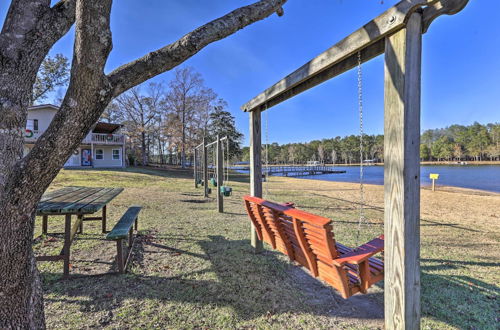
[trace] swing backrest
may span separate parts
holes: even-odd
[[[309,270],[312,275],[323,280],[338,290],[343,298],[347,298],[358,292],[366,293],[367,289],[373,284],[383,279],[383,261],[372,257],[374,255],[382,251],[384,246],[383,235],[353,250],[335,241],[332,227],[332,223],[330,219],[299,210],[294,208],[293,204],[278,204],[255,197],[249,196],[243,196],[247,212],[256,230],[258,238],[285,254],[293,261],[297,262]]]
[[[292,206],[284,204],[279,204],[264,200],[260,198],[249,196],[244,196],[245,205],[248,214],[255,227],[258,238],[269,244],[274,248],[287,255],[291,260],[296,261],[309,270],[311,274],[322,278],[331,277],[332,260],[338,257],[338,253],[332,229],[332,223],[330,219],[296,209]]]

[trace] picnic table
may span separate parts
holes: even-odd
[[[36,212],[36,216],[42,216],[42,233],[47,235],[48,227],[48,216],[65,215],[64,245],[59,255],[41,256],[36,257],[36,261],[56,261],[63,260],[64,264],[63,273],[66,278],[69,274],[70,247],[78,231],[83,234],[83,221],[101,221],[102,225],[102,232],[106,234],[106,220],[107,204],[123,191],[123,188],[81,187],[77,187],[71,186],[49,192],[44,194],[38,204]],[[87,216],[102,210],[102,214],[98,216],[85,217]],[[72,216],[76,216],[76,221],[72,227]]]

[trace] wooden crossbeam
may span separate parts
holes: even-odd
[[[362,63],[384,53],[384,38],[404,28],[411,14],[418,10],[423,12],[423,32],[425,32],[433,20],[437,17],[444,14],[453,14],[461,10],[467,4],[468,0],[403,0],[345,38],[301,67],[255,97],[241,107],[243,111],[250,112],[257,110],[263,111],[353,68],[357,65],[357,53],[361,52]]]

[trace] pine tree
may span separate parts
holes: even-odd
[[[230,112],[226,111],[227,103],[221,99],[215,107],[213,112],[209,115],[208,134],[209,140],[212,141],[217,139],[218,134],[221,138],[227,136],[229,141],[229,155],[230,159],[239,156],[241,152],[240,144],[243,137],[243,134],[236,129],[235,120],[234,116]]]

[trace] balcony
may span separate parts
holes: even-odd
[[[87,144],[94,144],[115,145],[120,145],[124,144],[124,135],[120,134],[111,134],[93,133],[89,133],[86,137],[82,142],[82,143]]]

